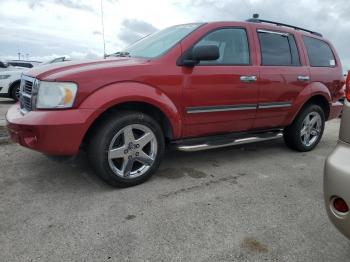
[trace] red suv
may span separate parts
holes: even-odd
[[[277,138],[283,136],[288,147],[300,151],[310,151],[318,144],[324,131],[325,121],[337,117],[343,106],[337,101],[345,95],[342,89],[344,82],[341,63],[333,46],[318,33],[288,25],[259,19],[252,19],[245,22],[225,22],[197,23],[173,26],[142,39],[123,51],[111,55],[106,59],[101,60],[50,65],[32,69],[22,76],[20,92],[20,103],[13,106],[7,113],[8,128],[13,140],[26,147],[51,155],[75,155],[81,147],[86,149],[92,166],[103,180],[114,186],[132,186],[145,181],[157,170],[166,145],[171,145],[183,151],[192,151]]]

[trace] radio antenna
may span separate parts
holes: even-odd
[[[106,52],[105,37],[104,24],[104,20],[103,5],[103,0],[101,0],[101,18],[102,30],[103,46],[103,58],[106,58]]]

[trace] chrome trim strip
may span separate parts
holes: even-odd
[[[35,78],[33,77],[27,76],[22,74],[21,79],[22,81],[22,79],[25,80],[30,81],[34,83]]]
[[[292,102],[274,102],[272,103],[261,103],[258,105],[258,109],[265,109],[282,108],[288,108],[292,107]]]
[[[246,110],[256,110],[258,105],[256,104],[246,104],[242,105],[230,105],[216,106],[212,106],[194,107],[190,107],[186,108],[186,113],[191,114],[200,113],[219,112],[235,111]]]
[[[264,33],[275,34],[283,36],[288,36],[289,34],[290,33],[279,32],[266,30],[260,29],[258,29],[257,32]]]
[[[265,109],[284,108],[288,108],[292,107],[292,102],[274,102],[270,103],[250,104],[234,105],[212,106],[194,107],[190,107],[186,108],[186,113],[191,114],[201,113],[220,112],[236,111],[247,110]]]

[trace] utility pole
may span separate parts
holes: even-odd
[[[18,52],[18,60],[21,60],[21,54],[22,53]]]
[[[101,0],[101,17],[102,29],[103,45],[103,58],[106,58],[106,52],[105,48],[106,50],[105,43],[105,37],[104,24],[104,20],[103,5],[103,0]]]

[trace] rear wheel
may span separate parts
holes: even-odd
[[[319,106],[314,104],[310,104],[303,109],[291,125],[284,129],[284,139],[287,146],[293,149],[298,151],[305,152],[313,150],[317,145],[321,139],[324,131],[325,123],[325,118],[323,109]]]
[[[14,85],[11,90],[11,98],[17,102],[19,99],[20,87],[20,83],[18,83]]]
[[[141,183],[149,179],[158,168],[164,151],[164,137],[161,129],[158,123],[149,116],[139,112],[126,112],[124,111],[107,118],[99,125],[94,133],[90,138],[88,149],[88,156],[93,167],[101,178],[113,186],[124,187],[133,186]]]

